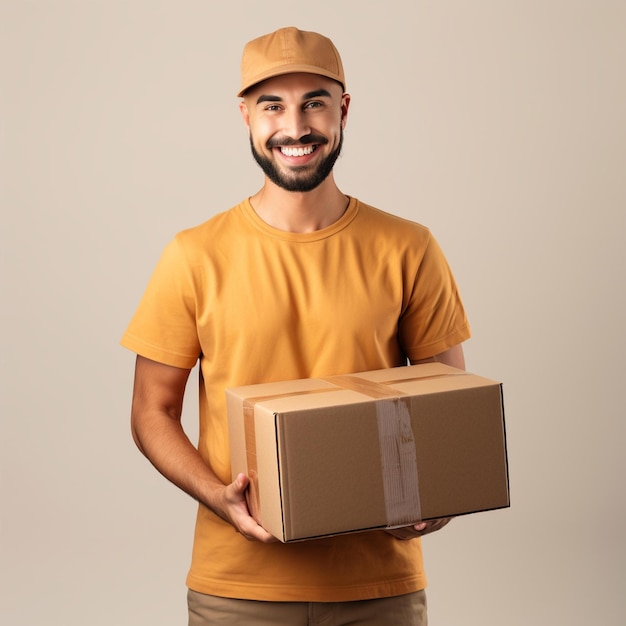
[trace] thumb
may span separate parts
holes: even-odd
[[[249,484],[249,478],[243,473],[239,473],[235,479],[232,483],[233,488],[237,494],[242,495],[248,486]]]

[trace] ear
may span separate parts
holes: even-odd
[[[247,106],[244,100],[241,100],[239,104],[239,108],[245,125],[248,130],[250,129],[249,114]]]
[[[345,128],[347,121],[349,105],[350,105],[351,98],[350,94],[344,93],[342,97],[341,104],[341,125],[342,129],[346,129]]]

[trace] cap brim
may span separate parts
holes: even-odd
[[[331,71],[326,71],[322,68],[304,64],[300,65],[289,64],[275,67],[249,78],[237,94],[237,97],[241,97],[252,87],[264,81],[277,76],[295,73],[309,73],[324,76],[338,82],[345,90],[345,85],[339,76],[335,73]]]

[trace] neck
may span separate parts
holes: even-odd
[[[276,185],[266,178],[264,185],[259,191],[250,198],[252,206],[261,219],[274,228],[285,231],[300,233],[313,232],[328,227],[339,219],[347,209],[348,199],[338,188],[331,173],[327,179],[314,190],[307,192],[289,192]]]

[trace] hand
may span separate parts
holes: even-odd
[[[414,525],[395,529],[389,529],[385,531],[389,534],[401,540],[411,540],[439,530],[449,523],[453,518],[449,517],[447,518],[440,518],[418,523]]]
[[[250,514],[246,501],[245,492],[249,484],[249,478],[241,472],[232,483],[224,487],[219,499],[220,504],[218,514],[232,525],[236,531],[243,535],[246,539],[260,541],[266,543],[271,543],[279,541],[259,525]]]

